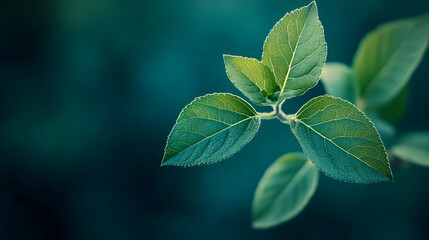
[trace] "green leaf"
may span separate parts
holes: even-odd
[[[301,212],[315,192],[318,182],[318,170],[313,163],[311,163],[303,153],[289,153],[279,158],[267,169],[259,183],[255,193],[252,209],[252,226],[255,228],[267,228],[275,226],[291,219]]]
[[[352,104],[339,98],[324,95],[314,98],[304,105],[291,120],[291,129],[299,141],[301,146],[306,154],[315,164],[322,171],[329,176],[337,180],[360,183],[368,183],[393,179],[390,167],[384,147],[379,135],[372,122],[358,109]]]
[[[377,110],[380,114],[381,117],[390,123],[396,123],[401,117],[404,113],[407,106],[409,93],[409,84],[407,84],[401,91],[398,95],[394,97],[391,101],[381,107],[381,108]]]
[[[317,84],[321,74],[323,66],[326,60],[327,50],[322,24],[319,20],[316,3],[314,1],[307,6],[303,7],[285,15],[281,20],[277,22],[267,37],[264,44],[263,49],[262,63],[266,65],[271,69],[280,88],[280,100],[297,96],[302,94]]]
[[[429,14],[413,18],[400,20],[383,24],[363,38],[355,56],[353,66],[357,74],[360,81],[360,87],[361,93],[368,105],[381,105],[386,103],[397,95],[407,83],[412,74],[420,62],[428,45],[429,31]]]
[[[251,140],[257,131],[260,125],[260,119],[252,106],[238,96],[230,94],[214,93],[197,98],[183,109],[178,118],[168,138],[162,163],[162,165],[191,166],[214,163],[229,157],[238,151]]]
[[[227,74],[232,83],[247,97],[255,104],[264,105],[274,104],[277,99],[279,88],[270,69],[256,59],[250,58],[246,58],[238,56],[224,55],[224,61]],[[274,95],[277,91],[277,96]]]
[[[385,146],[389,146],[390,142],[391,143],[395,136],[396,132],[396,130],[393,125],[386,121],[377,114],[374,112],[370,112],[372,113],[367,113],[367,116],[370,118],[381,137],[382,140],[385,145]]]
[[[347,100],[355,104],[358,92],[358,80],[356,74],[354,70],[343,64],[334,62],[335,63],[328,63],[324,66],[321,77],[325,90],[327,94]]]
[[[396,144],[391,147],[390,152],[395,156],[403,160],[419,165],[429,167],[429,132],[425,132],[415,132],[409,133],[399,138]]]

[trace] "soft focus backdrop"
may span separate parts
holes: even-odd
[[[254,140],[233,157],[215,165],[191,168],[159,167],[167,136],[181,109],[195,97],[214,92],[230,92],[240,95],[226,77],[222,57],[223,53],[260,58],[264,40],[270,29],[285,13],[309,3],[309,1],[265,0],[171,0],[149,1],[115,0],[67,0],[57,1],[5,0],[0,5],[0,117],[0,239],[257,239],[429,239],[429,168],[412,166],[393,169],[396,182],[367,185],[340,183],[321,174],[319,188],[306,209],[292,221],[271,230],[259,231],[250,229],[250,207],[257,182],[267,167],[282,154],[301,149],[287,126],[277,121],[264,121]],[[410,17],[429,11],[428,0],[386,1],[369,0],[353,1],[318,0],[319,14],[324,27],[328,49],[328,61],[339,61],[350,64],[360,39],[380,23],[404,17]],[[399,123],[399,131],[429,129],[429,103],[428,98],[429,54],[427,53],[411,80],[411,96],[406,114]],[[323,94],[323,88],[321,83],[305,95],[285,103],[286,112],[292,113],[312,97]]]

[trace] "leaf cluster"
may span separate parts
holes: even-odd
[[[215,93],[196,98],[183,109],[169,135],[161,166],[181,166],[185,167],[216,163],[233,155],[249,143],[259,129],[263,119],[277,119],[288,125],[302,147],[303,153],[288,153],[276,160],[266,171],[256,189],[252,208],[253,228],[266,228],[275,226],[296,216],[306,205],[314,193],[318,182],[319,170],[331,177],[340,181],[359,183],[369,183],[394,180],[385,147],[375,126],[365,113],[373,113],[375,108],[380,114],[387,111],[390,118],[389,105],[401,103],[408,79],[420,60],[427,45],[427,32],[419,25],[427,23],[427,15],[399,25],[406,29],[405,35],[400,38],[394,30],[395,24],[382,31],[385,36],[379,38],[386,42],[379,43],[374,33],[364,38],[354,62],[353,69],[339,63],[325,65],[327,54],[327,48],[322,24],[319,19],[316,3],[313,1],[308,5],[288,13],[276,23],[264,42],[261,60],[233,55],[223,55],[227,76],[237,89],[254,104],[272,107],[272,112],[258,112],[245,100],[235,95],[227,93]],[[323,83],[328,94],[311,99],[296,113],[288,115],[282,111],[282,106],[289,99],[303,94],[317,84],[323,71]],[[417,145],[429,148],[423,145],[424,136],[418,134],[401,141],[408,143],[392,149],[398,156],[412,150]],[[412,37],[418,38],[420,43],[413,46],[404,46],[415,42]],[[424,150],[415,156],[425,156]],[[401,49],[394,53],[388,48]],[[425,32],[426,36],[421,36],[420,32]]]
[[[429,41],[429,13],[415,17],[388,22],[381,25],[366,35],[362,40],[355,55],[351,66],[336,62],[326,64],[322,74],[322,82],[328,94],[346,99],[355,104],[371,118],[386,144],[387,150],[390,156],[405,161],[423,166],[429,166],[429,132],[423,131],[409,132],[397,137],[394,125],[404,114],[409,96],[409,82],[413,73],[421,61],[427,49]]]

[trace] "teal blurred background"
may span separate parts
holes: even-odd
[[[360,185],[336,182],[322,174],[318,188],[308,207],[296,218],[284,225],[265,231],[250,229],[250,207],[256,185],[266,168],[278,157],[285,153],[300,150],[298,143],[286,125],[276,121],[264,121],[254,140],[233,157],[215,165],[191,168],[159,167],[167,136],[181,109],[195,97],[214,92],[229,92],[240,95],[226,77],[222,57],[223,53],[260,58],[264,40],[270,29],[285,13],[309,3],[309,1],[245,0],[171,0],[149,1],[115,0],[70,0],[54,1],[6,0],[1,3],[0,48],[0,114],[0,239],[289,239],[429,239],[429,169],[415,166],[394,168],[395,183]],[[328,61],[338,61],[350,64],[360,39],[379,24],[387,21],[429,12],[428,0],[386,1],[369,0],[351,1],[318,0],[319,14],[324,27],[328,49]],[[397,125],[399,133],[412,130],[429,129],[429,103],[428,98],[429,54],[426,54],[411,81],[411,96],[406,114]],[[313,97],[324,93],[321,83],[304,95],[285,103],[286,112],[291,113]],[[258,108],[262,112],[270,109]]]

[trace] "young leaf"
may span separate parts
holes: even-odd
[[[256,190],[252,207],[252,226],[255,228],[267,228],[275,226],[289,220],[301,212],[315,192],[318,182],[318,170],[312,162],[302,153],[289,153],[276,160],[266,171],[260,181]]]
[[[416,164],[423,166],[429,167],[429,132],[413,132],[405,135],[400,138],[397,143],[392,146],[390,150],[393,155],[403,160]]]
[[[355,56],[353,66],[359,78],[361,94],[369,105],[380,105],[384,104],[396,96],[407,83],[412,74],[420,62],[428,45],[429,31],[429,14],[414,18],[394,21],[382,25],[366,36],[362,40]]]
[[[168,138],[162,163],[162,165],[191,166],[214,163],[229,157],[238,151],[251,140],[258,129],[260,125],[260,119],[251,105],[239,97],[231,94],[226,94],[216,93],[197,98],[183,109],[178,118]]]
[[[274,76],[270,69],[256,59],[250,58],[246,58],[238,56],[224,55],[224,61],[227,74],[232,83],[247,97],[255,104],[263,105],[274,104],[278,97],[274,94],[280,90],[274,78]]]
[[[324,64],[326,60],[327,50],[322,24],[319,20],[316,3],[314,1],[307,6],[303,7],[285,15],[281,20],[277,22],[267,37],[264,44],[263,49],[262,63],[268,66],[274,74],[277,83],[280,87],[280,99],[291,98],[302,94],[317,84]]]
[[[325,90],[327,94],[347,100],[352,103],[356,103],[356,99],[358,92],[358,82],[356,74],[354,70],[345,65],[341,63],[327,63],[324,67],[322,72],[321,79],[323,83]]]
[[[307,103],[297,112],[296,117],[291,119],[291,128],[294,134],[298,139],[302,148],[306,154],[315,164],[322,171],[329,176],[337,180],[360,183],[368,183],[388,180],[393,179],[390,167],[384,147],[379,135],[372,122],[358,109],[352,104],[339,98],[324,95],[319,97],[314,98]]]

